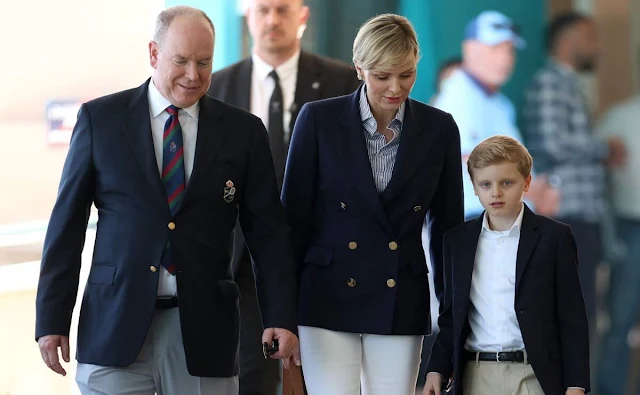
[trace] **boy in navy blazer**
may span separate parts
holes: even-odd
[[[518,395],[522,394],[557,395],[584,395],[590,389],[588,323],[577,268],[576,244],[569,226],[534,213],[522,202],[523,194],[530,189],[532,159],[526,148],[514,139],[504,136],[495,136],[481,142],[471,153],[467,164],[475,192],[485,210],[484,214],[451,230],[444,235],[445,296],[439,319],[439,329],[428,366],[428,373],[423,395],[439,394],[448,381],[453,395]]]

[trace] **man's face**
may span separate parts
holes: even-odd
[[[597,60],[600,50],[598,41],[598,37],[596,25],[592,20],[586,20],[577,23],[569,34],[570,34],[570,40],[572,40],[573,60],[576,70],[580,72],[589,72],[595,70],[597,64]]]
[[[212,68],[214,40],[212,28],[204,18],[196,18],[188,16],[174,18],[160,44],[153,41],[149,42],[150,64],[155,69],[153,80],[156,87],[172,104],[180,108],[190,107],[206,94],[210,84]]]
[[[277,54],[289,52],[298,45],[299,35],[299,31],[302,25],[306,24],[309,14],[308,7],[304,6],[302,0],[251,0],[246,15],[248,27],[253,40],[254,46],[259,53],[264,52]]]
[[[484,83],[496,89],[505,84],[511,76],[514,68],[516,57],[514,44],[510,41],[505,41],[501,43],[493,45],[484,44],[477,41],[470,41],[465,44],[465,61],[471,68],[479,79]]]

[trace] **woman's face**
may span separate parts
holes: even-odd
[[[416,81],[416,72],[417,62],[415,57],[409,57],[404,63],[396,67],[375,67],[371,69],[364,70],[356,65],[357,72],[364,79],[367,90],[367,96],[371,109],[374,114],[392,113],[394,115],[408,97]]]

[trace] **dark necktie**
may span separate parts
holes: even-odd
[[[269,75],[274,80],[275,84],[274,90],[269,102],[268,131],[271,151],[273,159],[278,187],[281,188],[283,180],[286,160],[286,148],[284,139],[283,104],[283,96],[281,87],[279,81],[279,77],[274,69]]]
[[[172,105],[165,109],[170,115],[165,124],[163,138],[163,156],[162,179],[165,189],[168,204],[172,215],[175,215],[178,209],[186,188],[183,146],[183,136],[178,117],[178,108]],[[174,274],[176,266],[174,260],[170,242],[167,243],[162,259],[162,264],[170,274]]]

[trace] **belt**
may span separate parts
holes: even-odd
[[[525,363],[525,355],[524,351],[498,352],[479,352],[465,351],[464,356],[466,361],[482,361],[505,362],[514,362]]]
[[[158,309],[168,309],[178,307],[179,303],[178,304],[178,299],[175,295],[171,297],[158,297],[156,300],[155,307]]]

